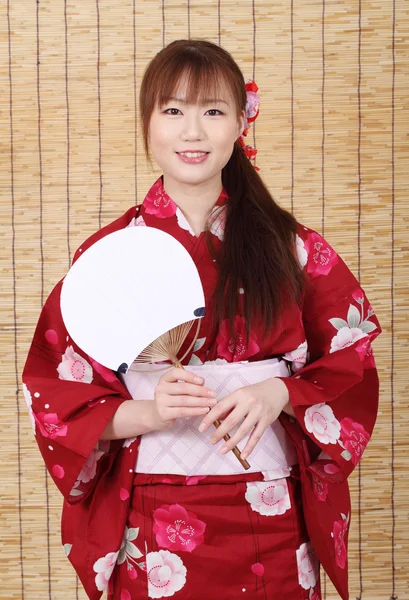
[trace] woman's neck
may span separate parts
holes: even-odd
[[[163,185],[166,192],[180,209],[196,234],[204,230],[206,221],[212,209],[216,203],[221,193],[222,187],[221,172],[220,175],[209,180],[196,185],[192,184],[185,184],[175,180],[163,174]]]

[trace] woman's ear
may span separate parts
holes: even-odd
[[[240,114],[240,117],[238,121],[238,131],[237,138],[240,137],[243,132],[245,124],[245,112],[243,109]]]

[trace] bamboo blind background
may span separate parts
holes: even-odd
[[[234,0],[138,0],[1,0],[0,126],[2,270],[1,297],[1,421],[0,598],[5,599],[82,599],[86,598],[61,547],[59,527],[61,497],[46,473],[33,438],[19,380],[37,318],[48,293],[68,268],[74,251],[88,235],[140,201],[160,172],[151,172],[144,159],[137,110],[137,94],[145,65],[164,44],[183,37],[205,37],[232,52],[246,78],[254,78],[261,89],[261,113],[249,142],[258,147],[260,172],[276,199],[307,225],[325,235],[361,281],[384,328],[374,346],[381,382],[381,406],[376,430],[361,467],[351,479],[353,514],[350,550],[351,598],[363,600],[409,600],[407,558],[409,533],[405,442],[409,434],[405,372],[408,346],[407,241],[408,202],[406,197],[408,145],[403,111],[408,105],[407,37],[409,16],[404,0],[354,2]],[[338,597],[328,580],[323,576],[323,598],[330,600]]]

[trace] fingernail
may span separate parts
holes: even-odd
[[[248,454],[245,452],[243,452],[240,456],[242,460],[245,460],[247,458]]]
[[[216,392],[213,390],[209,390],[208,393],[209,396],[214,397],[216,396]]]
[[[203,423],[202,422],[198,428],[199,431],[202,432],[205,430],[206,425]]]
[[[228,447],[227,446],[223,446],[220,448],[220,452],[223,454],[224,454],[228,451]]]
[[[201,383],[203,380],[203,378],[195,376],[194,378],[194,382],[197,383]]]

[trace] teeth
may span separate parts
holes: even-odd
[[[204,152],[181,152],[180,155],[190,158],[197,158],[205,155],[206,154],[208,153]]]

